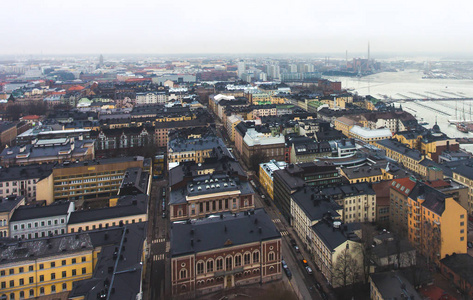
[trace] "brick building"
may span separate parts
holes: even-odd
[[[271,219],[263,209],[259,209],[249,212],[234,214],[223,214],[218,217],[211,217],[197,221],[174,223],[171,228],[171,273],[172,295],[193,296],[193,297],[239,286],[256,283],[262,284],[281,278],[281,236]]]

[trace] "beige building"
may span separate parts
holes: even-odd
[[[15,196],[14,195],[4,198],[0,198],[0,237],[10,237],[10,220],[13,214],[17,208],[25,204],[25,197],[21,196]]]

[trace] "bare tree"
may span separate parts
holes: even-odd
[[[371,261],[373,260],[373,246],[372,248],[374,237],[376,234],[375,228],[369,224],[362,224],[361,231],[361,241],[356,247],[361,255],[361,264],[362,262],[361,274],[358,274],[363,276],[363,282],[367,282],[369,277],[370,271],[372,265]]]
[[[359,268],[358,261],[353,257],[351,251],[347,248],[343,250],[339,256],[338,256],[334,266],[333,272],[334,286],[340,286],[344,288],[351,284],[357,283],[359,276]]]

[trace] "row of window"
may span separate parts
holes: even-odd
[[[8,269],[8,275],[14,275],[15,273],[15,268],[12,268]],[[20,274],[25,272],[25,267],[19,267],[18,269],[18,273]],[[42,263],[38,265],[39,270],[41,270],[45,269],[45,265],[46,264]],[[34,267],[35,266],[32,265],[28,266],[28,272],[30,272],[34,271]],[[6,270],[1,270],[0,272],[0,276],[6,276],[7,272]],[[56,266],[56,262],[52,262],[49,264],[50,268],[55,268]],[[67,265],[67,260],[65,259],[61,261],[61,266],[63,266]],[[77,259],[76,258],[72,258],[71,260],[71,264],[75,264],[77,263]],[[81,258],[81,262],[86,262],[86,258],[87,257],[83,256]],[[63,278],[66,277],[66,271],[62,271]],[[75,268],[73,271],[73,275],[75,275]],[[83,270],[85,269],[84,267]],[[32,278],[34,277],[29,277]]]
[[[33,222],[23,223],[22,223],[18,225],[13,225],[13,229],[15,230],[28,228],[32,228],[33,224],[34,226],[34,228],[38,228],[39,226],[43,227],[47,225],[50,226],[54,224],[55,225],[61,224],[65,224],[65,218],[61,218],[61,219],[48,220],[47,222],[45,221],[37,222],[31,223]]]
[[[8,298],[6,294],[2,294],[2,296],[0,296],[0,300],[9,300],[7,299],[14,300],[15,298],[15,293],[10,293],[9,297]],[[44,287],[40,287],[39,292],[39,296],[45,295],[45,289]],[[20,291],[19,294],[19,299],[24,299],[25,297],[25,291]],[[29,297],[35,297],[35,293],[33,289],[30,289],[28,293],[29,295]],[[50,289],[51,289],[50,293],[55,293],[56,291],[56,285],[51,285]],[[63,283],[62,286],[62,290],[65,291],[67,290],[67,283]]]
[[[225,258],[225,270],[229,271],[233,269],[233,267],[238,267],[242,266],[242,257],[243,259],[243,264],[248,265],[254,263],[259,263],[260,259],[260,254],[258,250],[255,250],[251,256],[251,252],[247,252],[242,256],[241,254],[237,254],[233,257],[229,256]],[[220,271],[224,269],[224,258],[220,257],[214,260],[209,259],[205,262],[201,260],[196,265],[196,271],[197,275],[216,271]],[[187,269],[181,269],[180,274],[180,279],[187,278]],[[272,251],[268,253],[268,261],[274,261],[275,257],[275,253]]]
[[[0,182],[0,188],[6,186],[4,187],[9,187],[10,185],[10,183],[8,182]],[[13,181],[11,184],[11,186],[18,186],[18,181]],[[36,182],[36,180],[28,180],[28,184],[31,184]],[[27,183],[25,182],[27,181],[23,182],[21,183],[23,184]]]

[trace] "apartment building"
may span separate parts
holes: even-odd
[[[10,220],[10,237],[17,239],[30,239],[42,237],[49,237],[64,234],[67,232],[67,224],[71,215],[75,208],[73,202],[59,202],[46,206],[22,206],[16,209]]]
[[[108,204],[109,197],[116,195],[123,179],[124,174],[128,168],[138,167],[149,172],[151,167],[151,160],[136,155],[136,157],[129,157],[91,160],[87,161],[67,162],[56,166],[53,171],[52,178],[47,178],[37,183],[37,199],[45,200],[49,204],[55,201],[63,200],[76,201],[76,207],[101,207]]]
[[[36,200],[37,182],[49,178],[52,174],[53,164],[31,164],[33,165],[19,166],[12,166],[0,169],[0,197],[6,197],[9,195],[20,195],[25,197],[26,202],[30,202]]]
[[[261,185],[271,199],[274,199],[274,182],[273,175],[274,171],[283,169],[287,167],[287,163],[282,161],[278,161],[272,160],[269,162],[260,164],[259,173],[258,177]]]
[[[389,217],[390,227],[391,230],[400,234],[407,232],[408,228],[408,199],[409,195],[414,188],[416,184],[416,180],[411,177],[405,177],[403,178],[399,178],[392,180],[390,188],[390,208],[389,206],[390,213]]]
[[[23,196],[10,195],[10,196],[4,198],[0,198],[0,238],[5,237],[10,237],[10,220],[15,210],[25,204],[25,197]]]
[[[409,195],[407,204],[408,216],[408,237],[410,241],[416,248],[421,253],[431,261],[436,263],[448,255],[466,253],[467,249],[467,240],[468,224],[467,211],[457,202],[451,197],[425,184],[418,182]]]

